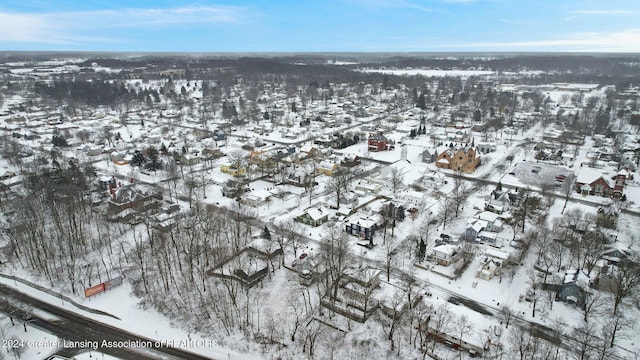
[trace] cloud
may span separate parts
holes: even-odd
[[[564,19],[567,21],[571,21],[575,19],[580,17],[593,16],[623,16],[632,15],[636,13],[634,11],[626,10],[618,10],[609,9],[605,10],[574,10],[569,13],[572,14]]]
[[[590,32],[586,33],[578,33],[570,34],[562,38],[541,40],[537,40],[506,42],[490,42],[462,43],[451,45],[443,45],[438,47],[443,48],[460,48],[480,50],[488,49],[498,51],[520,50],[523,51],[557,51],[580,52],[640,52],[640,29],[629,29],[624,31],[607,33]]]
[[[242,23],[245,15],[242,8],[226,6],[189,6],[176,8],[128,8],[116,10],[79,11],[69,12],[45,13],[12,13],[0,12],[0,42],[46,43],[55,44],[71,44],[80,42],[95,41],[105,42],[126,40],[110,39],[106,37],[96,37],[83,35],[110,28],[169,28],[175,26],[181,26],[211,24],[235,24]]]
[[[573,14],[582,15],[629,15],[633,14],[633,12],[628,10],[575,10],[570,12]]]
[[[428,12],[436,12],[441,13],[445,11],[433,8],[424,6],[418,3],[404,0],[346,0],[349,2],[358,4],[364,7],[376,9],[395,8],[413,9]]]

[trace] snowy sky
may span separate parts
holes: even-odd
[[[217,0],[155,0],[151,1],[111,0],[80,1],[76,0],[2,0],[0,4],[0,50],[149,51],[220,52],[280,52],[329,51],[402,52],[425,51],[437,52],[464,51],[573,51],[640,52],[640,2],[636,0],[390,0]]]

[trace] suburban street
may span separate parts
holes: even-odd
[[[11,301],[7,313],[14,314],[15,326],[21,327],[26,325],[26,330],[34,326],[54,335],[62,340],[71,341],[85,341],[102,343],[104,341],[115,343],[121,342],[154,344],[155,340],[139,336],[122,329],[107,325],[35,298],[10,288],[4,285],[0,285],[0,296]],[[164,359],[168,360],[177,359],[210,359],[210,358],[172,347],[162,346],[150,348],[143,348],[113,347],[101,348],[97,351],[122,359]],[[42,348],[43,359],[52,354],[57,354],[68,358],[88,349],[66,348],[61,347],[57,349],[49,348]],[[24,313],[24,308],[31,308],[41,310],[54,316],[55,320],[49,319],[34,312],[24,325],[21,317]]]

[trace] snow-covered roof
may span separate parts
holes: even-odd
[[[434,252],[438,252],[447,255],[453,255],[456,251],[458,247],[456,245],[448,244],[444,244],[434,247],[433,250]]]
[[[502,251],[496,249],[491,247],[488,247],[485,252],[486,256],[505,261],[509,259],[509,253]]]
[[[627,177],[627,179],[630,175],[629,171],[626,169],[621,169],[617,174],[617,175],[621,175]]]
[[[471,218],[468,222],[468,226],[475,230],[477,232],[478,232],[487,227],[488,223],[486,220],[483,220],[475,218]]]
[[[145,194],[133,184],[128,184],[117,188],[115,191],[115,202],[120,203],[124,203],[136,201],[146,196]]]
[[[305,212],[312,220],[316,221],[322,219],[323,217],[328,215],[328,209],[323,206],[319,206],[321,207],[308,208]]]
[[[377,222],[373,219],[368,217],[358,217],[356,218],[352,218],[347,220],[349,223],[353,224],[357,224],[363,227],[368,228],[372,228],[376,223]]]
[[[601,177],[610,187],[614,187],[614,183],[608,174],[599,169],[590,168],[588,167],[582,167],[579,171],[577,175],[576,181],[577,183],[590,184],[597,180]]]
[[[474,218],[487,221],[488,222],[492,223],[496,221],[498,219],[499,215],[495,213],[488,211],[484,211],[474,215]]]

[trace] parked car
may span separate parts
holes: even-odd
[[[539,173],[541,171],[541,167],[539,166],[534,166],[531,171],[533,173]]]
[[[448,302],[454,304],[454,305],[458,305],[460,304],[460,300],[458,298],[454,297],[450,297],[448,300]]]
[[[440,234],[440,238],[441,238],[445,240],[451,240],[451,236],[447,234],[443,233]]]

